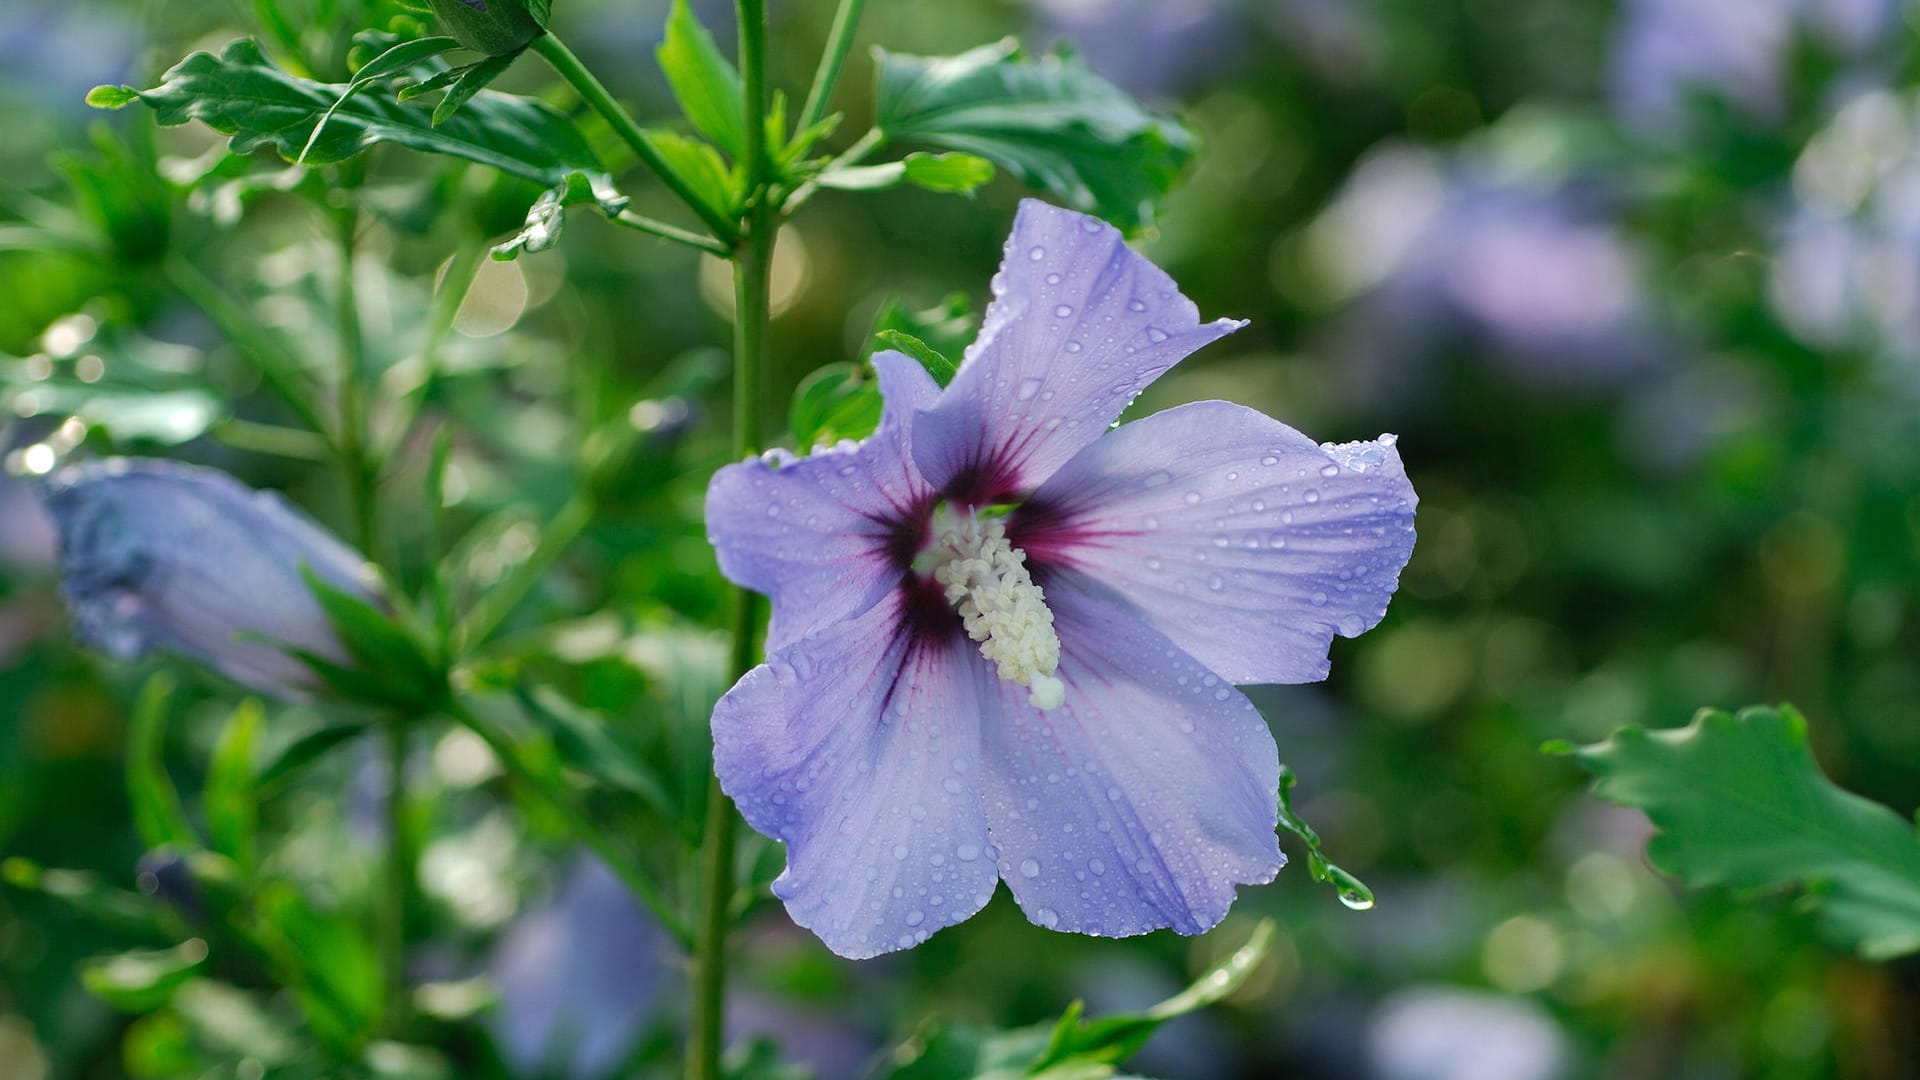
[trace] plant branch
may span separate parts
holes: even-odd
[[[831,98],[851,48],[866,0],[840,0],[829,34],[828,41],[795,130],[804,131],[820,121],[826,115]]]
[[[738,237],[737,224],[706,203],[656,149],[628,111],[618,103],[604,85],[555,34],[548,32],[534,39],[530,48],[538,53],[604,118],[650,170],[703,221],[723,245],[731,245]]]

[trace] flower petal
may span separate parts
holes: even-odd
[[[917,362],[897,352],[882,352],[873,357],[885,405],[880,429],[867,440],[776,463],[756,458],[719,469],[710,484],[706,504],[707,529],[725,575],[735,583],[770,596],[772,610],[767,646],[772,651],[866,608],[897,583],[920,538],[905,532],[933,494],[915,469],[908,448],[914,413],[936,397],[939,387]]]
[[[1048,928],[1105,936],[1126,936],[1166,927],[1191,935],[1216,925],[1233,903],[1236,885],[1269,882],[1285,862],[1276,842],[1278,759],[1274,740],[1251,701],[1120,604],[1077,591],[1053,606],[1063,650],[1058,675],[1067,684],[1065,704],[1043,713],[1026,704],[1027,689],[1001,682],[996,709],[987,722],[988,768],[987,811],[1001,873],[1031,921]]]
[[[1051,601],[1058,586],[1039,568],[1069,566],[1123,594],[1163,633],[1207,667],[1233,683],[1294,683],[1325,678],[1332,635],[1358,636],[1381,620],[1413,547],[1415,496],[1390,435],[1371,442],[1324,446],[1254,410],[1221,401],[1180,406],[1122,426],[1079,454],[1036,492],[1011,530],[1027,552]]]
[[[863,613],[777,651],[722,698],[713,715],[716,772],[752,827],[789,845],[787,867],[772,887],[794,919],[843,957],[863,958],[917,944],[935,930],[963,921],[986,905],[997,883],[981,793],[979,688],[984,665],[963,635],[934,640],[912,633],[904,623],[902,592],[894,591]]]
[[[1197,309],[1164,272],[1127,246],[1118,230],[1096,218],[1028,200],[1021,204],[980,334],[953,381],[933,407],[916,422],[915,461],[933,487],[965,502],[984,503],[1038,486],[1078,450],[1098,438],[1140,391],[1188,354],[1246,324],[1230,319],[1200,324]]]

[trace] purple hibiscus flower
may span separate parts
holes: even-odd
[[[1380,620],[1413,544],[1414,496],[1391,440],[1324,446],[1255,411],[1218,400],[1187,405],[1108,430],[1138,392],[1184,357],[1244,324],[1202,321],[1172,280],[1097,219],[1029,201],[1019,211],[980,336],[945,391],[900,353],[874,357],[886,410],[874,436],[797,460],[781,453],[721,469],[708,491],[708,529],[729,578],[772,597],[768,662],[747,674],[717,705],[713,719],[716,772],[749,823],[788,845],[786,870],[773,885],[794,919],[843,956],[859,958],[910,946],[980,910],[1003,878],[1030,919],[1045,927],[1105,936],[1209,929],[1227,913],[1237,885],[1270,881],[1284,861],[1275,841],[1278,753],[1262,717],[1233,684],[1322,679],[1332,635],[1357,636]]]

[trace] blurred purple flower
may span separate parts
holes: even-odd
[[[1444,161],[1426,150],[1394,145],[1369,155],[1307,233],[1309,258],[1336,298],[1359,300],[1347,327],[1368,339],[1356,350],[1354,381],[1372,387],[1407,383],[1408,379],[1383,379],[1379,365],[1406,365],[1445,341],[1466,338],[1491,360],[1530,383],[1584,386],[1622,382],[1649,367],[1658,358],[1635,250],[1607,216],[1568,181],[1510,178],[1470,160]]]
[[[1611,62],[1611,79],[1620,111],[1630,119],[1652,128],[1670,128],[1682,121],[1689,96],[1717,95],[1752,115],[1771,118],[1781,109],[1790,50],[1797,36],[1806,35],[1830,49],[1845,53],[1859,53],[1888,32],[1897,14],[1896,0],[1629,0],[1620,17]]]
[[[489,1024],[506,1060],[519,1076],[550,1072],[576,1079],[609,1075],[623,1062],[659,1000],[674,960],[669,939],[637,905],[622,883],[597,860],[579,861],[548,905],[520,917],[498,941],[487,968],[501,998]]]
[[[1034,10],[1043,28],[1068,40],[1102,76],[1134,94],[1149,97],[1177,92],[1195,77],[1220,70],[1244,35],[1239,8],[1214,0],[1035,0]]]
[[[364,560],[275,494],[251,490],[223,472],[158,460],[112,459],[64,469],[45,481],[42,496],[60,535],[62,587],[79,637],[115,657],[131,659],[157,647],[198,659],[252,689],[298,699],[316,687],[312,672],[278,645],[300,648],[332,662],[346,662],[342,646],[302,576],[303,567],[336,587],[374,598]]]
[[[1365,1042],[1371,1075],[1381,1080],[1551,1080],[1566,1074],[1572,1059],[1569,1039],[1544,1008],[1528,1000],[1443,985],[1404,989],[1383,1002],[1369,1024]]]
[[[788,845],[788,867],[773,886],[795,921],[849,958],[906,948],[978,912],[1003,878],[1030,919],[1049,928],[1115,937],[1165,927],[1196,934],[1224,917],[1238,884],[1270,881],[1284,861],[1276,845],[1277,751],[1259,712],[1233,685],[1323,679],[1333,635],[1357,636],[1380,620],[1412,548],[1414,496],[1391,440],[1322,446],[1264,415],[1227,402],[1195,402],[1108,431],[1137,393],[1188,354],[1240,327],[1229,319],[1204,324],[1171,279],[1100,220],[1028,200],[1017,217],[981,333],[944,392],[914,361],[894,352],[875,356],[886,412],[874,437],[798,459],[778,454],[721,469],[708,492],[707,525],[726,575],[773,598],[768,657],[719,702],[713,718],[716,771],[749,823]]]

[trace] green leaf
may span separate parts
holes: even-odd
[[[473,161],[550,185],[560,184],[571,171],[605,171],[582,135],[565,116],[541,101],[483,90],[460,112],[436,128],[427,109],[365,95],[341,103],[316,138],[315,126],[348,88],[290,76],[267,60],[253,41],[243,40],[230,44],[221,55],[196,52],[167,72],[159,86],[145,92],[122,87],[154,110],[159,123],[172,126],[196,119],[229,136],[229,149],[241,155],[269,145],[291,162],[304,151],[307,164],[334,163],[382,142]]]
[[[495,260],[509,261],[524,253],[545,251],[557,244],[568,207],[582,203],[591,203],[610,218],[619,216],[631,200],[612,188],[611,184],[580,172],[571,174],[563,184],[543,193],[529,209],[525,225],[514,237],[490,249]]]
[[[661,815],[671,817],[677,809],[662,780],[642,758],[628,750],[608,732],[606,717],[591,714],[548,687],[539,687],[530,692],[522,690],[515,691],[523,706],[533,715],[544,721],[561,761],[614,788],[635,794]]]
[[[1116,1076],[1116,1066],[1138,1052],[1164,1022],[1222,1001],[1238,990],[1266,957],[1275,928],[1271,920],[1261,920],[1244,945],[1181,992],[1142,1013],[1124,1014],[1085,1020],[1081,1003],[1072,1003],[1058,1022],[1001,1032],[985,1032],[967,1025],[936,1025],[895,1051],[891,1069],[882,1074],[890,1080],[1017,1080],[1028,1077],[1044,1077],[1048,1080],[1097,1080]]]
[[[433,110],[431,122],[434,127],[441,126],[482,90],[511,67],[519,53],[508,53],[490,57],[454,70],[457,74],[450,88]]]
[[[743,93],[738,72],[717,46],[712,37],[684,0],[674,0],[666,24],[663,42],[656,51],[657,61],[677,102],[694,128],[738,161],[744,150]]]
[[[1194,154],[1194,136],[1179,122],[1152,114],[1069,53],[1053,53],[1032,61],[1011,38],[950,57],[926,57],[878,52],[877,126],[887,139],[921,142],[981,156],[1009,170],[1018,179],[1082,211],[1098,214],[1134,233],[1150,222],[1153,205],[1170,190]]]
[[[1335,886],[1342,903],[1355,910],[1364,911],[1374,907],[1375,898],[1371,889],[1357,877],[1326,858],[1321,849],[1321,841],[1316,831],[1295,813],[1292,806],[1292,790],[1298,779],[1289,766],[1282,764],[1280,772],[1279,812],[1279,827],[1293,834],[1306,844],[1309,872],[1314,880]]]
[[[371,721],[354,721],[322,727],[293,741],[261,769],[256,780],[256,788],[263,796],[270,793],[334,749],[353,740],[373,727]]]
[[[905,182],[936,192],[970,195],[979,187],[991,181],[994,175],[993,162],[972,154],[953,152],[934,153],[916,152],[899,161],[867,166],[849,166],[829,170],[820,174],[816,180],[821,186],[845,190],[875,190],[892,187]]]
[[[207,961],[208,949],[204,941],[193,938],[169,949],[130,951],[88,962],[80,968],[81,981],[88,990],[114,1008],[130,1013],[146,1013],[165,1005],[176,991],[196,975]]]
[[[819,445],[830,445],[844,439],[859,439],[871,434],[878,424],[882,408],[877,382],[868,372],[865,365],[842,362],[824,365],[808,375],[796,389],[789,413],[789,422],[796,446],[803,449]]]
[[[1804,888],[1804,901],[1830,939],[1876,961],[1920,951],[1920,842],[1913,825],[1886,807],[1840,789],[1822,774],[1808,746],[1804,718],[1790,706],[1748,708],[1736,715],[1703,709],[1686,728],[1656,732],[1628,726],[1603,742],[1573,751],[1578,761],[1598,778],[1595,791],[1601,798],[1643,810],[1659,831],[1649,844],[1649,859],[1658,867],[1694,887],[1723,886],[1748,892]]]
[[[452,37],[432,37],[396,43],[361,67],[335,100],[317,120],[296,159],[296,163],[303,163],[337,111],[362,90],[377,80],[399,74],[430,58],[459,47],[459,43]]]
[[[179,795],[167,773],[163,759],[167,713],[174,687],[173,677],[163,672],[149,678],[131,715],[126,764],[128,790],[136,829],[148,850],[170,845],[189,850],[203,846],[190,823]]]
[[[914,337],[947,358],[960,357],[977,336],[979,321],[973,312],[970,298],[964,292],[956,292],[948,295],[938,303],[926,309],[913,309],[897,299],[889,299],[877,315],[871,333],[876,336],[890,330]]]
[[[950,383],[958,367],[956,363],[918,338],[899,330],[880,330],[874,336],[875,344],[880,347],[897,350],[911,357],[920,363],[942,388]]]
[[[644,133],[648,141],[704,202],[724,216],[733,216],[742,194],[736,174],[712,145],[667,131],[652,130]]]
[[[430,658],[428,649],[399,619],[355,594],[337,588],[303,567],[302,575],[347,651],[358,663],[351,673],[345,673],[337,666],[297,651],[295,653],[338,688],[343,674],[363,676],[366,682],[353,681],[359,693],[375,702],[411,709],[431,709],[446,692],[446,673]]]
[[[254,758],[264,711],[258,699],[244,700],[234,711],[214,748],[201,803],[213,850],[227,856],[248,872],[255,865],[255,843],[258,821]]]

